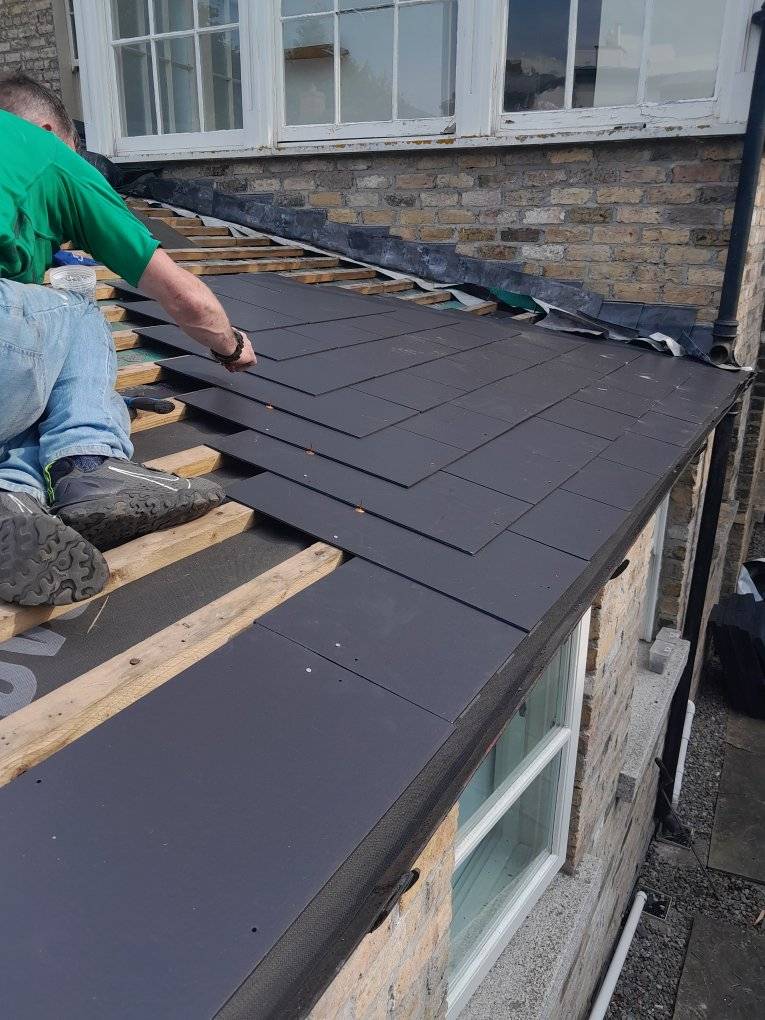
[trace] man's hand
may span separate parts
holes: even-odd
[[[208,349],[223,355],[232,353],[236,350],[237,340],[227,316],[219,301],[209,288],[198,278],[179,266],[162,250],[155,251],[138,283],[138,289],[148,297],[154,298],[184,331]],[[256,364],[256,358],[249,340],[245,335],[245,341],[241,355],[237,361],[225,367],[232,372],[240,372]]]
[[[224,366],[229,372],[234,373],[243,371],[256,364],[257,359],[248,336],[242,331],[237,331],[241,333],[244,340],[242,351],[238,359],[234,362]],[[232,332],[227,343],[211,345],[211,350],[224,356],[232,354],[235,350],[237,346],[237,336]]]

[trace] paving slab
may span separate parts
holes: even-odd
[[[680,982],[673,1020],[749,1020],[761,1014],[765,997],[765,940],[757,933],[748,932],[710,917],[698,915],[694,917],[691,937]]]
[[[734,725],[734,737],[742,746],[726,742],[724,760],[717,801],[708,862],[710,867],[737,875],[765,884],[765,747],[765,721],[751,720],[749,725],[742,724],[741,717]]]

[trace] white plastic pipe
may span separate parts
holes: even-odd
[[[671,802],[673,808],[677,807],[679,800],[682,784],[686,757],[695,710],[695,704],[688,700],[678,760],[673,787]]]
[[[647,898],[646,892],[638,891],[633,902],[630,912],[599,991],[592,1008],[589,1020],[602,1020],[605,1015],[622,969]]]

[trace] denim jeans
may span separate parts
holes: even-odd
[[[38,286],[21,284],[0,279],[0,490],[22,491],[47,501],[46,468],[60,458],[84,453],[126,459],[132,457],[129,416],[123,399],[114,391],[117,364],[111,333],[95,303],[80,295]]]

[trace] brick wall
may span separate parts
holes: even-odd
[[[0,73],[15,70],[20,67],[35,78],[60,94],[61,82],[53,19],[52,0],[0,0]]]
[[[605,143],[588,146],[523,146],[465,151],[377,153],[312,157],[285,155],[254,160],[174,164],[159,171],[167,175],[211,183],[223,191],[273,197],[275,204],[325,210],[328,221],[388,228],[393,235],[409,240],[456,246],[456,252],[473,258],[507,261],[530,273],[579,282],[604,295],[618,299],[689,304],[703,308],[703,319],[712,322],[718,302],[741,146],[738,139],[690,139]]]
[[[596,837],[614,803],[629,725],[638,646],[654,530],[653,520],[643,531],[627,554],[630,566],[602,589],[593,603],[590,628],[586,676],[568,851],[568,867],[575,867],[586,853],[592,851]]]
[[[418,882],[402,899],[385,923],[375,932],[367,936],[343,967],[309,1015],[309,1020],[381,1020],[391,1016],[405,1020],[438,1020],[446,1014],[447,972],[451,915],[451,882],[454,865],[454,842],[457,825],[457,811],[455,806],[413,866],[421,873]]]

